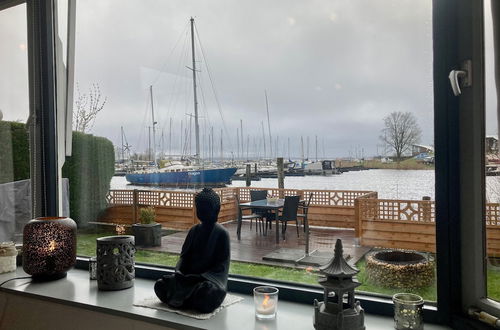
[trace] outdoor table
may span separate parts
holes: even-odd
[[[255,209],[260,209],[274,211],[275,215],[276,223],[276,244],[279,244],[279,229],[278,212],[284,205],[284,199],[279,199],[275,202],[268,202],[266,198],[265,200],[260,200],[244,203],[240,203],[239,205],[242,209],[246,209],[250,208]],[[237,232],[238,239],[241,239],[241,229],[242,221],[241,217],[238,217],[238,221]]]

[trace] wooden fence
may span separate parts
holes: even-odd
[[[397,200],[375,199],[357,199],[358,208],[359,234],[361,245],[389,248],[398,248],[432,252],[436,251],[435,222],[435,202],[423,200]],[[498,256],[500,252],[500,204],[490,202],[486,207],[485,217],[487,232],[487,248],[489,256]]]
[[[282,189],[272,188],[239,187],[214,189],[221,198],[221,209],[218,222],[234,221],[238,215],[235,196],[239,196],[240,202],[250,201],[250,190],[267,190],[269,195],[276,197],[299,195],[306,201],[311,197],[308,219],[311,225],[316,226],[344,228],[354,229],[361,245],[368,246],[409,249],[422,251],[435,252],[435,202],[428,200],[400,200],[378,199],[377,192],[365,191],[315,190]],[[156,221],[166,228],[185,230],[198,223],[194,202],[195,192],[178,191],[110,190],[107,197],[108,208],[100,218],[101,222],[130,224],[139,222],[139,208],[151,205],[155,207],[157,217]],[[486,207],[485,218],[487,230],[488,255],[500,255],[500,204],[490,202]]]
[[[308,217],[311,225],[328,227],[351,228],[357,228],[357,223],[355,215],[355,199],[360,198],[377,198],[377,193],[368,191],[313,190],[244,187],[237,188],[226,188],[214,189],[221,197],[221,210],[218,221],[223,222],[237,219],[237,208],[235,195],[238,195],[241,202],[250,201],[250,190],[268,190],[268,195],[278,197],[298,195],[307,201],[312,194]],[[140,208],[150,205],[155,207],[157,218],[157,222],[161,223],[163,227],[177,229],[187,229],[197,222],[194,200],[194,192],[178,191],[110,190],[107,197],[108,207],[98,221],[105,222],[130,224],[139,222],[138,212]]]

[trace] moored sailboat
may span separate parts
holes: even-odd
[[[195,130],[196,150],[194,157],[194,164],[185,164],[181,162],[168,162],[165,167],[152,170],[137,171],[126,175],[127,181],[132,184],[143,185],[159,185],[164,186],[187,187],[222,186],[231,183],[231,178],[238,168],[234,167],[221,168],[211,167],[206,167],[201,164],[200,149],[200,142],[198,108],[197,92],[196,81],[197,83],[196,74],[195,48],[194,37],[194,19],[190,18],[191,28],[191,34],[192,68],[188,68],[193,72],[193,85]],[[153,135],[155,125],[153,108],[152,107],[153,119]],[[156,153],[154,150],[155,162],[156,165]]]

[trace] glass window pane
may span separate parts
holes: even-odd
[[[313,2],[211,2],[209,6],[201,2],[135,3],[123,8],[117,1],[78,2],[77,17],[74,130],[73,153],[66,166],[71,192],[71,215],[79,224],[79,254],[90,256],[95,254],[95,237],[121,232],[132,233],[132,225],[141,221],[141,210],[153,205],[162,230],[161,246],[139,247],[137,261],[174,266],[188,229],[197,223],[192,197],[203,185],[215,185],[223,203],[218,221],[231,233],[231,273],[317,285],[318,264],[330,261],[336,238],[342,238],[349,263],[360,268],[361,291],[390,294],[407,290],[421,294],[426,300],[435,301],[434,151],[433,144],[432,27],[432,1],[319,1]],[[250,201],[252,189],[268,191],[260,198],[301,195],[302,205],[296,209],[299,214],[306,212],[311,229],[307,259],[305,227],[291,215],[284,236],[269,211],[244,210],[240,241],[237,237],[238,199],[241,203]],[[368,256],[384,249],[402,249],[415,251],[408,254],[387,254],[389,261],[368,263]],[[284,190],[278,190],[277,157],[285,159]],[[249,164],[252,181],[248,189],[244,178]],[[394,279],[400,275],[406,275],[404,283]],[[195,17],[193,30],[189,17]]]
[[[9,241],[22,242],[22,230],[25,223],[31,219],[30,161],[30,153],[28,134],[26,124],[29,114],[28,69],[27,51],[26,8],[24,4],[0,11],[0,41],[3,47],[0,56],[0,115],[0,242]]]
[[[485,213],[488,263],[487,270],[487,287],[488,297],[496,300],[500,300],[500,262],[499,264],[500,251],[498,248],[498,239],[500,232],[500,207],[500,178],[497,174],[499,170],[500,162],[498,143],[498,123],[497,84],[495,76],[495,66],[500,64],[495,63],[495,50],[493,29],[493,25],[490,1],[485,1],[484,5],[485,11],[485,58],[486,118],[485,156],[486,158],[486,200]]]

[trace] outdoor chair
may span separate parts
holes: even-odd
[[[256,222],[256,231],[257,233],[257,228],[258,226],[261,233],[263,232],[262,228],[263,224],[263,219],[262,215],[251,212],[253,213],[249,215],[243,215],[243,213],[242,209],[239,205],[240,201],[238,196],[236,196],[236,200],[238,208],[238,216],[242,221],[245,220],[250,220],[250,230],[252,227],[252,223],[255,218]]]
[[[267,198],[268,191],[266,190],[250,190],[250,197],[251,201],[264,200]],[[266,210],[258,209],[252,209],[252,214],[254,215],[258,215],[258,218],[264,222],[264,219],[268,214]],[[252,228],[252,221],[250,227]],[[256,233],[257,231],[257,226],[256,228]]]
[[[304,232],[306,231],[305,224],[308,218],[307,219],[308,214],[308,210],[313,196],[313,192],[312,191],[309,195],[308,200],[304,203],[301,205],[302,211],[302,213],[298,213],[297,216],[301,221],[303,228]]]
[[[298,218],[297,216],[300,198],[300,196],[286,196],[284,202],[282,213],[278,216],[278,220],[282,222],[282,232],[283,240],[285,240],[285,235],[287,227],[287,223],[290,221],[296,221],[297,237],[299,237],[299,229]]]

